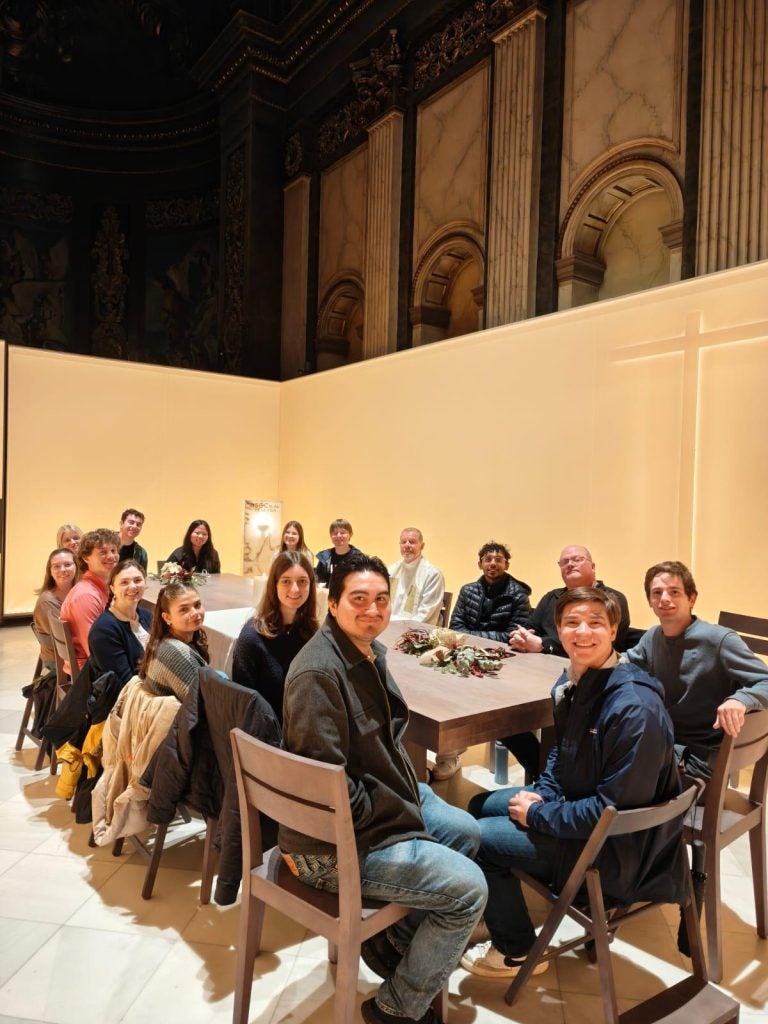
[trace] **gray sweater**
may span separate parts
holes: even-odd
[[[675,742],[691,748],[693,752],[704,756],[718,747],[722,739],[722,730],[712,728],[717,707],[730,697],[743,702],[749,711],[768,708],[768,667],[751,651],[736,632],[694,617],[687,629],[679,636],[665,637],[659,625],[649,629],[636,646],[627,652],[626,657],[663,683],[665,690],[665,702],[674,725]]]

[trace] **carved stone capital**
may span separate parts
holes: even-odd
[[[580,253],[558,259],[555,264],[557,279],[559,284],[571,281],[576,281],[593,286],[598,287],[602,284],[605,271],[605,265],[603,261],[594,257]]]
[[[660,226],[659,231],[663,242],[666,247],[671,250],[676,250],[681,248],[683,243],[683,220],[679,220]]]
[[[426,325],[446,329],[450,321],[450,309],[444,306],[424,305],[415,306],[409,307],[409,316],[410,322],[413,326]]]

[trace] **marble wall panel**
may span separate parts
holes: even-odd
[[[674,163],[681,165],[681,130],[684,107],[682,89],[683,36],[686,0],[586,0],[569,6],[566,66],[562,189],[564,202],[580,175],[607,152],[635,141],[660,145]]]
[[[367,142],[323,173],[321,181],[319,258],[318,276],[321,300],[330,280],[342,270],[355,270],[361,277],[364,273],[364,250],[366,223],[368,148]]]
[[[487,61],[419,107],[417,124],[416,181],[414,220],[414,259],[425,243],[440,228],[452,221],[468,221],[482,229],[485,222],[485,205],[489,78]]]

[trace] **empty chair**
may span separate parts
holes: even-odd
[[[747,714],[739,737],[724,736],[711,777],[706,787],[703,805],[695,808],[693,823],[686,822],[685,840],[702,839],[706,849],[705,871],[708,877],[705,899],[709,975],[718,983],[723,974],[721,907],[720,852],[740,836],[749,833],[757,930],[759,936],[765,939],[768,920],[768,883],[766,865],[766,798],[768,791],[768,710]],[[729,786],[729,776],[753,765],[752,780],[748,796]]]
[[[235,728],[231,734],[237,778],[243,836],[243,890],[236,976],[234,1024],[247,1024],[255,956],[259,953],[266,904],[329,940],[329,959],[337,964],[334,1015],[335,1024],[350,1024],[354,1017],[361,943],[411,912],[405,905],[362,900],[359,864],[344,766],[311,760],[268,745]],[[292,828],[337,846],[339,895],[317,890],[293,877],[276,846],[266,852],[262,848],[260,813]],[[447,994],[445,988],[439,998],[442,1022],[446,1022]]]
[[[513,872],[552,906],[535,943],[505,996],[507,1004],[514,1003],[538,963],[558,956],[581,945],[590,944],[590,954],[598,964],[604,1019],[609,1024],[650,1024],[663,1021],[694,1021],[698,1024],[721,1024],[738,1021],[739,1005],[708,984],[690,875],[683,857],[681,863],[685,875],[684,896],[679,903],[684,912],[692,959],[693,975],[619,1016],[609,945],[612,936],[622,924],[655,907],[656,903],[646,902],[630,907],[606,910],[597,865],[598,856],[608,838],[645,831],[682,817],[689,812],[700,790],[700,783],[666,803],[645,808],[619,811],[611,805],[604,810],[572,871],[558,894],[520,869],[512,868]],[[548,950],[548,945],[566,915],[585,929],[582,935]]]

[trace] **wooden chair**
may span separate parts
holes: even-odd
[[[684,834],[687,842],[700,838],[706,846],[705,872],[708,876],[705,898],[705,912],[709,973],[714,982],[720,982],[723,974],[721,911],[720,851],[744,833],[749,834],[757,928],[758,935],[765,939],[768,920],[768,882],[766,844],[766,797],[768,793],[768,711],[748,713],[740,734],[736,738],[725,736],[721,744],[711,779],[706,786],[703,805],[695,807],[692,824],[687,821]],[[753,770],[750,792],[746,795],[729,786],[729,775],[751,765]]]
[[[141,896],[146,900],[151,899],[163,851],[190,838],[189,833],[175,837],[173,842],[166,842],[169,830],[175,829],[177,822],[168,824],[156,825],[152,838],[146,841],[135,835],[127,837],[134,850],[140,855],[147,865]],[[201,905],[210,904],[215,868],[215,860],[214,841],[218,824],[218,819],[206,819],[200,898]],[[179,804],[178,809],[178,816],[184,824],[190,824],[193,819],[185,805]],[[119,857],[123,853],[124,837],[116,839],[111,850],[114,857]]]
[[[15,751],[21,751],[25,738],[29,739],[38,746],[38,753],[34,765],[34,770],[38,771],[42,768],[46,755],[49,751],[49,742],[43,737],[38,735],[29,726],[29,722],[34,706],[34,698],[31,694],[26,701],[21,723],[15,746]],[[36,666],[32,678],[32,682],[40,676],[43,665],[42,658],[39,648]],[[31,628],[41,649],[41,636],[32,623]],[[35,728],[40,723],[35,722]]]
[[[672,1022],[695,1021],[699,1024],[721,1024],[738,1021],[739,1005],[708,983],[694,901],[690,872],[686,870],[686,894],[682,901],[691,952],[693,975],[619,1016],[609,944],[619,926],[656,906],[648,902],[628,908],[606,911],[596,860],[606,840],[611,837],[641,832],[682,817],[689,812],[701,789],[701,784],[691,787],[675,799],[656,806],[622,811],[610,806],[604,810],[572,871],[559,894],[520,869],[512,869],[514,874],[543,897],[552,907],[532,949],[504,997],[508,1004],[514,1003],[537,964],[584,944],[593,944],[589,954],[598,964],[604,1018],[607,1024],[653,1024],[664,1021]],[[547,951],[551,939],[566,915],[584,928],[584,934]],[[584,907],[583,889],[586,883],[587,902]]]
[[[263,743],[237,728],[231,731],[243,833],[243,886],[233,1024],[247,1024],[255,956],[259,953],[266,904],[328,939],[330,961],[337,964],[334,1024],[351,1024],[355,1016],[356,992],[361,943],[411,912],[405,905],[365,900],[361,895],[360,872],[344,767],[307,759]],[[259,812],[296,830],[337,846],[340,895],[319,891],[293,877],[276,847],[263,852]],[[438,998],[442,1022],[446,1022],[447,986]]]
[[[69,664],[73,673],[77,672],[78,663],[69,623],[51,614],[49,620],[51,641],[54,652],[56,671],[56,694],[53,707],[58,707],[71,685],[73,676],[65,670],[65,661]],[[55,749],[51,745],[50,768],[50,774],[56,774],[57,764]]]
[[[744,615],[737,613],[721,611],[718,621],[719,625],[732,629],[739,633],[747,645],[754,653],[764,656],[768,655],[768,619]]]
[[[437,626],[441,628],[446,628],[449,626],[452,601],[452,592],[445,591],[443,597],[442,604],[438,615]]]

